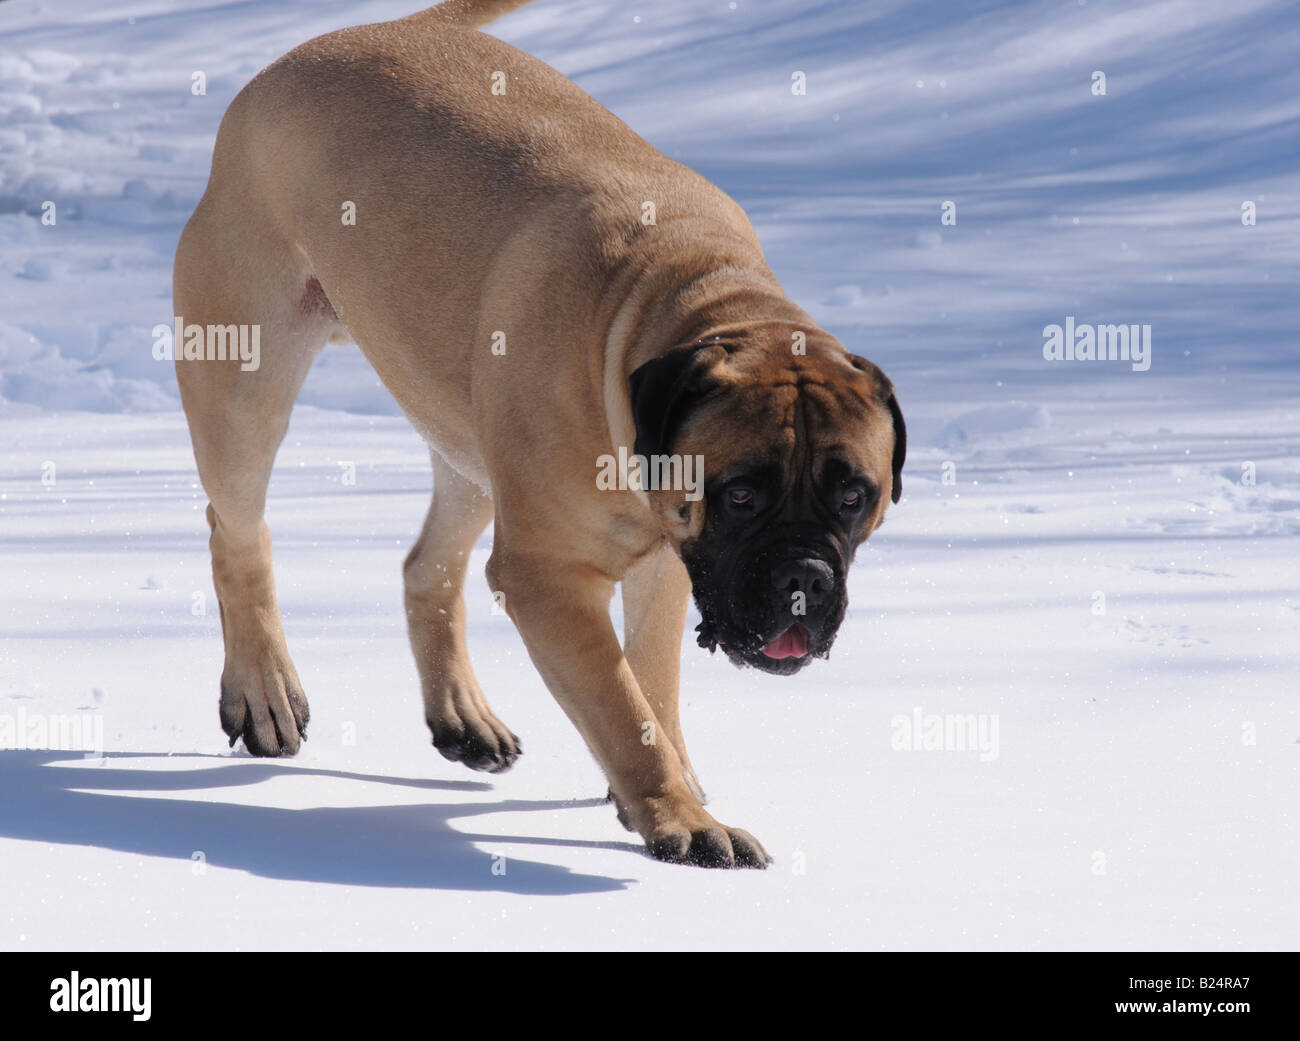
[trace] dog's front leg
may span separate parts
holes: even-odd
[[[548,688],[581,733],[607,775],[623,821],[643,837],[650,852],[659,859],[716,867],[764,867],[771,861],[761,845],[747,832],[722,825],[705,810],[683,780],[683,764],[672,742],[660,735],[654,711],[646,700],[621,649],[608,613],[614,583],[589,567],[572,561],[513,554],[498,544],[488,564],[488,577],[494,591],[504,594],[504,602]]]

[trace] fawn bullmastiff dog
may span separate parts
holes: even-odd
[[[710,866],[764,867],[771,860],[755,838],[710,816],[688,756],[678,715],[680,647],[691,593],[702,617],[698,642],[742,665],[789,676],[829,650],[846,610],[846,576],[854,553],[900,496],[906,428],[890,382],[875,365],[850,353],[783,293],[740,206],[708,181],[661,154],[559,72],[476,28],[522,2],[456,0],[397,21],[341,30],[308,42],[263,70],[232,102],[216,139],[210,182],[178,245],[173,285],[177,323],[211,328],[259,327],[257,368],[177,344],[178,379],[208,506],[211,555],[226,648],[219,699],[222,728],[257,756],[296,753],[309,711],[281,629],[264,508],[274,458],[311,361],[327,340],[356,342],[431,449],[435,486],[430,512],[404,566],[406,612],[433,744],[444,756],[477,770],[504,771],[520,756],[520,741],[489,707],[468,660],[462,591],[470,549],[490,521],[495,525],[487,577],[547,685],[605,770],[619,817],[661,859]],[[608,603],[621,580],[625,620],[622,645],[611,622]],[[617,481],[600,480],[613,458],[626,470]]]

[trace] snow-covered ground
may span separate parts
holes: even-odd
[[[422,520],[431,483],[425,451],[352,347],[329,348],[311,377],[276,469],[269,510],[288,640],[313,708],[309,743],[295,761],[260,761],[227,749],[215,715],[221,651],[196,474],[169,367],[152,360],[150,327],[170,320],[170,259],[179,230],[205,184],[214,128],[234,92],[267,61],[319,31],[408,12],[392,0],[223,3],[4,0],[0,15],[0,722],[86,716],[101,722],[106,753],[0,750],[0,947],[924,948],[1293,948],[1300,942],[1295,798],[1300,786],[1300,346],[1299,15],[1289,2],[858,3],[538,1],[492,29],[570,75],[655,144],[719,182],[748,209],[786,287],[852,348],[880,363],[896,382],[912,435],[904,498],[857,560],[850,612],[832,658],[788,680],[737,671],[686,642],[683,697],[687,736],[715,816],[757,834],[777,859],[769,872],[708,872],[654,863],[601,802],[604,780],[477,577],[469,583],[470,643],[484,691],[527,748],[513,772],[490,779],[446,762],[429,746],[401,612],[400,563]],[[1066,320],[1151,325],[1152,365],[1044,361],[1042,328]],[[973,716],[984,749],[905,749],[916,717]]]

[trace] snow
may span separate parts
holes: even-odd
[[[408,12],[395,2],[4,2],[0,17],[0,714],[102,718],[105,753],[0,750],[0,948],[1009,948],[1246,949],[1295,947],[1300,633],[1299,195],[1296,186],[1300,19],[1284,1],[936,5],[674,0],[632,11],[612,0],[538,0],[491,30],[563,70],[657,146],[721,184],[748,209],[783,284],[851,348],[877,361],[896,382],[911,435],[904,499],[857,558],[850,611],[832,657],[789,680],[739,671],[685,639],[683,713],[691,752],[717,818],[756,833],[777,860],[768,872],[711,872],[658,864],[616,822],[601,775],[480,580],[491,535],[476,547],[467,594],[474,667],[495,709],[525,743],[515,770],[489,779],[442,760],[429,745],[401,608],[400,563],[422,522],[431,482],[425,450],[353,347],[329,347],[311,376],[277,464],[268,513],[288,642],[313,707],[309,743],[294,761],[261,761],[227,748],[215,714],[222,647],[207,562],[204,505],[170,368],[152,360],[150,328],[171,321],[170,260],[180,228],[203,189],[215,126],[234,92],[269,60],[319,31]],[[1044,361],[1043,329],[1065,321],[1152,325],[1153,364]],[[996,724],[996,756],[899,740],[917,714]],[[940,225],[942,202],[956,202],[957,225]],[[792,72],[807,73],[808,95],[791,94]],[[1107,72],[1106,96],[1090,93],[1093,71]]]

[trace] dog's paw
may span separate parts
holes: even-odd
[[[432,734],[432,743],[442,756],[451,761],[461,763],[473,770],[498,773],[508,770],[522,754],[522,742],[494,713],[472,675],[451,671],[437,677],[426,686],[424,693],[426,721]]]
[[[772,858],[752,835],[740,829],[729,828],[715,822],[712,826],[693,829],[673,828],[647,838],[647,848],[653,857],[667,862],[714,868],[767,868],[772,862]]]
[[[250,755],[273,757],[296,754],[305,738],[309,715],[309,706],[292,663],[286,659],[266,662],[255,666],[243,667],[227,663],[221,679],[220,721],[232,747],[241,737]]]
[[[473,723],[462,722],[458,725],[430,722],[434,747],[448,760],[462,763],[470,769],[492,773],[500,773],[510,769],[522,753],[521,740],[507,728],[499,724],[499,730],[477,720]]]
[[[522,753],[522,744],[519,738],[495,716],[485,702],[477,704],[478,699],[469,697],[447,698],[443,710],[426,716],[434,746],[444,758],[464,765],[473,770],[497,773],[510,769]]]
[[[767,868],[773,861],[760,843],[746,831],[722,825],[683,792],[677,794],[632,801],[626,805],[615,796],[614,801],[622,823],[643,835],[650,854],[658,860],[704,867],[737,868]]]

